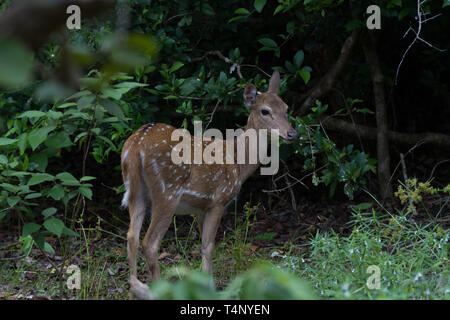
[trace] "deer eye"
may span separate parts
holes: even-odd
[[[266,109],[262,109],[261,112],[262,115],[265,116],[270,114],[270,111]]]

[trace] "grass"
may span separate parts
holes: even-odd
[[[378,212],[373,210],[365,211],[354,207],[351,224],[353,229],[349,237],[343,237],[334,232],[317,233],[306,246],[307,250],[299,255],[293,254],[281,255],[278,265],[288,269],[303,278],[310,280],[320,297],[327,299],[450,299],[450,282],[448,264],[448,233],[437,224],[416,222],[412,216],[401,212],[394,216],[388,213]],[[379,289],[369,289],[373,284],[371,276],[376,276],[371,268],[379,270]]]
[[[316,297],[324,299],[450,299],[450,286],[448,264],[448,230],[444,230],[438,223],[417,219],[413,214],[399,211],[394,214],[388,211],[376,211],[371,204],[364,203],[353,207],[349,223],[350,233],[346,236],[332,231],[318,232],[305,243],[288,242],[282,247],[278,246],[256,247],[252,242],[257,236],[253,232],[258,206],[245,205],[242,215],[234,214],[234,226],[225,231],[217,245],[214,256],[214,279],[219,290],[225,289],[228,284],[255,264],[268,261],[274,269],[280,268],[308,281]],[[76,264],[81,269],[81,290],[69,290],[65,284],[70,274],[63,273],[61,277],[57,277],[62,263],[53,257],[44,257],[34,248],[29,256],[18,259],[0,259],[0,291],[5,299],[24,298],[30,295],[74,299],[127,299],[128,289],[128,270],[126,256],[126,242],[124,238],[109,232],[100,234],[101,226],[83,230],[83,236],[69,246],[68,251],[79,252],[64,265]],[[181,222],[175,220],[174,237],[166,237],[162,244],[163,255],[160,261],[162,277],[173,276],[177,266],[185,266],[190,270],[199,270],[201,264],[200,243],[194,222],[187,227],[188,233],[181,234],[179,230]],[[145,259],[141,256],[138,260],[139,278],[144,281],[146,277]],[[379,288],[369,289],[367,283],[376,284],[377,271],[379,271]],[[2,249],[20,253],[18,244]],[[269,237],[263,234],[259,238]]]

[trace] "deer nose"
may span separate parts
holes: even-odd
[[[298,136],[296,131],[295,130],[291,130],[287,132],[287,136],[288,140],[295,140],[297,137]]]

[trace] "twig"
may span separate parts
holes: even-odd
[[[410,208],[413,212],[415,216],[417,213],[412,199],[411,196],[410,190],[407,182],[408,178],[407,179],[406,167],[404,159],[404,156],[401,152],[400,155],[400,160],[402,167],[403,176],[408,197],[409,205]]]
[[[175,15],[167,19],[164,23],[165,24],[166,24],[170,21],[178,17],[180,17],[188,15],[194,13],[192,12],[188,12],[186,13]]]
[[[216,104],[211,114],[209,121],[206,126],[205,128],[205,132],[206,130],[212,121],[213,117],[220,102],[220,100],[218,99]]]
[[[430,177],[427,179],[430,180],[433,176],[434,172],[437,167],[438,166],[443,163],[450,161],[450,159],[446,159],[448,160],[443,160],[438,162],[433,168],[431,172]]]
[[[404,158],[405,157],[409,154],[415,149],[425,143],[425,141],[420,141],[417,143],[404,154]],[[391,182],[393,177],[395,174],[397,170],[401,164],[401,159],[397,164],[393,172],[390,177],[389,181]]]
[[[441,52],[447,51],[433,46],[428,42],[421,38],[420,35],[422,29],[422,25],[427,22],[441,15],[439,14],[434,16],[430,18],[422,20],[428,13],[424,13],[421,6],[425,1],[420,2],[420,0],[417,0],[417,13],[416,20],[418,20],[417,31],[410,27],[408,29],[405,33],[403,38],[411,31],[415,32],[415,36],[413,40],[409,45],[404,53],[398,66],[396,71],[395,82],[396,86],[398,81],[398,76],[400,68],[407,54],[413,45],[418,41],[420,41],[437,50]]]
[[[233,63],[229,58],[224,56],[219,50],[214,50],[210,51],[207,51],[203,56],[191,59],[192,62],[200,61],[204,59],[209,55],[215,55],[225,62],[232,65],[230,68],[230,74],[234,72],[236,70],[237,73],[240,79],[243,79],[243,77],[240,70],[241,66],[237,63]]]
[[[257,69],[261,72],[265,74],[266,76],[271,77],[271,75],[270,74],[266,72],[258,66],[257,65],[247,64],[241,64],[240,67],[252,67]]]
[[[292,188],[290,187],[289,186],[289,190],[291,198],[291,203],[294,213],[296,210],[297,206],[295,198],[295,195]],[[289,184],[289,181],[287,177],[285,175],[285,180],[286,184],[290,185]]]
[[[314,174],[315,172],[320,170],[328,166],[328,164],[325,165],[319,168],[315,171],[311,172],[300,179],[296,178],[291,175],[289,175],[290,177],[295,179],[296,181],[293,183],[285,187],[278,189],[270,190],[262,189],[262,192],[267,193],[275,193],[283,191],[290,188],[299,183],[300,183],[308,189],[310,189],[301,181],[308,177]]]

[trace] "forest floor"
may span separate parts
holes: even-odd
[[[229,209],[220,226],[217,237],[217,247],[214,254],[214,277],[217,288],[222,289],[235,277],[259,262],[267,262],[286,269],[308,280],[319,298],[355,298],[360,299],[381,298],[448,299],[450,295],[450,285],[448,269],[448,212],[431,223],[423,217],[399,212],[394,216],[369,203],[318,202],[312,203],[302,202],[294,211],[290,206],[269,210],[260,205],[244,206],[241,213]],[[128,274],[126,240],[127,218],[123,218],[111,224],[99,217],[89,228],[81,225],[76,228],[81,237],[68,240],[53,238],[45,239],[57,250],[55,255],[45,253],[36,247],[32,249],[29,255],[25,256],[18,241],[20,230],[0,230],[0,299],[128,299]],[[195,221],[190,216],[178,216],[174,221],[161,244],[159,261],[163,278],[171,270],[183,265],[192,270],[199,270],[201,263],[200,242]],[[367,290],[366,283],[368,265],[379,265],[382,270],[382,288],[378,290]],[[77,266],[81,271],[80,289],[69,290],[67,283],[71,264]],[[138,262],[138,276],[141,281],[148,282],[145,260],[141,252]]]

